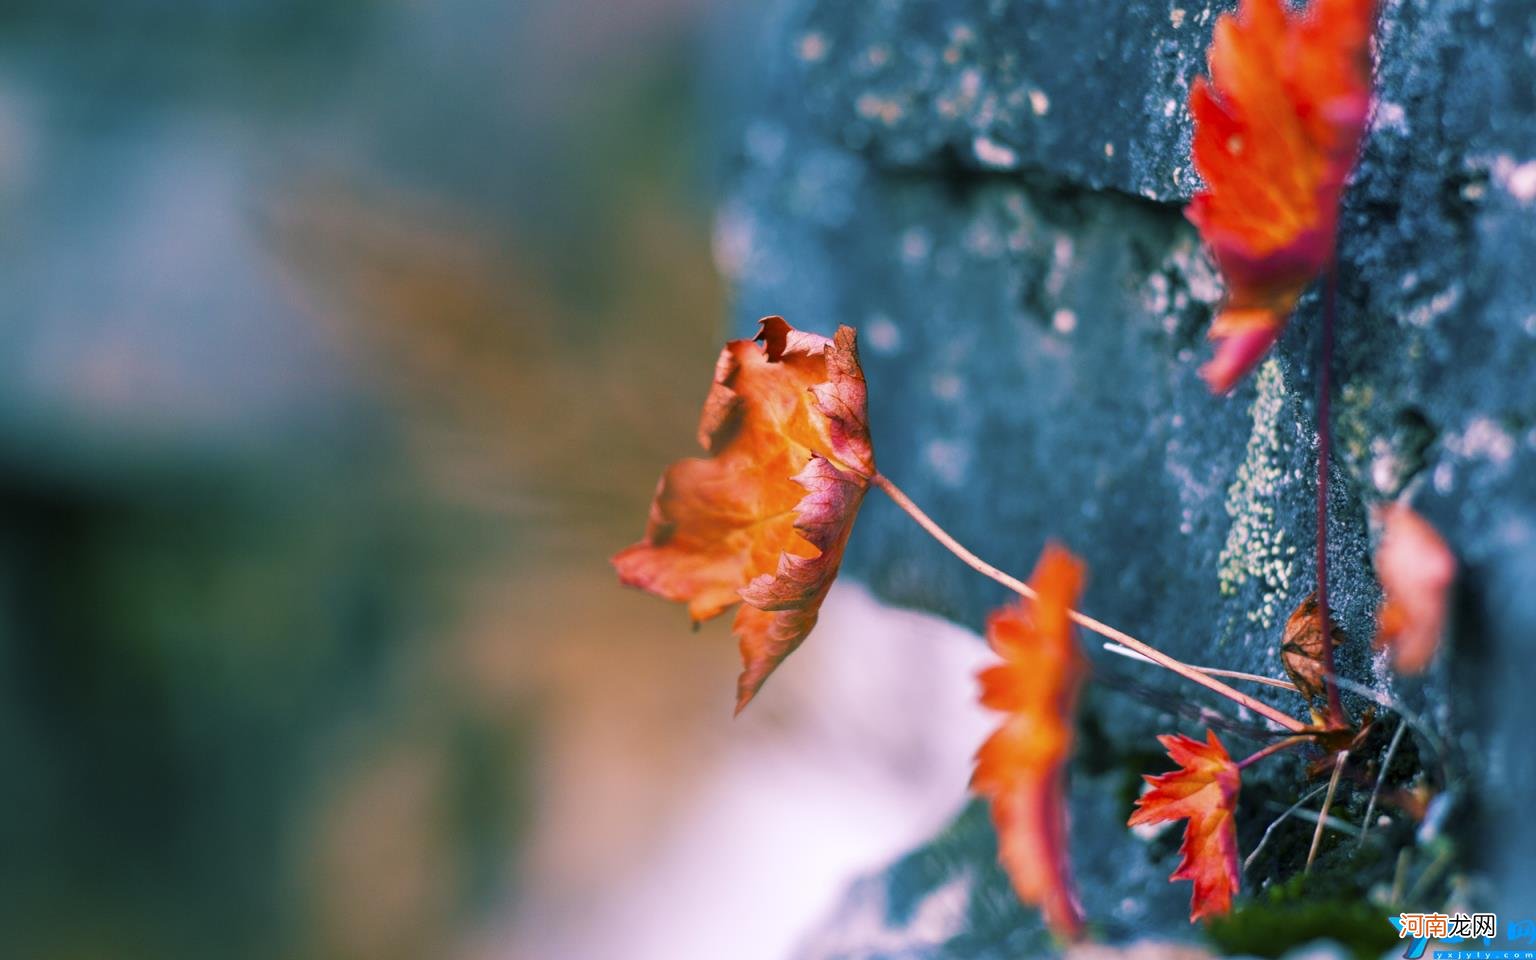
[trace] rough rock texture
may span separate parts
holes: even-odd
[[[881,468],[983,557],[1025,574],[1046,537],[1059,538],[1087,559],[1093,572],[1084,608],[1189,661],[1276,674],[1280,625],[1314,585],[1314,347],[1320,297],[1310,293],[1271,359],[1230,398],[1211,398],[1195,373],[1220,284],[1181,210],[1190,195],[1188,90],[1224,2],[1089,3],[1080,0],[780,1],[753,30],[750,55],[733,39],[733,73],[760,72],[734,89],[739,126],[717,229],[717,259],[736,285],[738,330],[771,312],[821,332],[847,322],[860,328]],[[1449,874],[1489,878],[1472,897],[1511,910],[1529,910],[1536,830],[1516,813],[1536,781],[1536,755],[1523,740],[1536,708],[1521,686],[1536,632],[1536,52],[1536,7],[1522,0],[1387,0],[1379,35],[1378,97],[1370,136],[1342,218],[1330,588],[1347,644],[1340,669],[1359,684],[1394,696],[1421,717],[1397,777],[1423,770],[1447,793],[1425,830],[1383,829],[1356,862],[1337,850],[1338,865],[1368,881],[1404,847],[1415,875],[1443,850],[1442,821],[1455,842]],[[1084,710],[1085,747],[1075,769],[1073,843],[1089,912],[1109,940],[1152,932],[1194,937],[1183,916],[1189,887],[1165,885],[1176,837],[1138,838],[1122,828],[1141,770],[1163,770],[1151,734],[1176,727],[1198,733],[1200,703],[1171,677],[1095,652],[1099,678]],[[986,820],[972,811],[926,848],[852,889],[840,918],[809,941],[807,957],[1005,957],[1048,947],[1034,914],[1015,904],[995,866]],[[1379,593],[1370,569],[1370,505],[1403,494],[1444,533],[1463,564],[1456,629],[1442,661],[1425,680],[1393,681],[1368,649]],[[1001,591],[954,561],[886,502],[874,500],[854,533],[847,568],[887,598],[978,625]],[[1310,788],[1297,761],[1282,761],[1245,780],[1241,849],[1250,852],[1275,812]],[[1291,824],[1292,847],[1254,863],[1248,889],[1294,874],[1309,831]],[[1223,728],[1233,752],[1252,750],[1241,729]],[[1360,822],[1364,796],[1345,800],[1344,815]]]

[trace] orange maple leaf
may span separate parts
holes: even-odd
[[[1405,504],[1395,504],[1382,509],[1380,515],[1384,523],[1383,537],[1375,555],[1375,564],[1385,595],[1378,616],[1377,648],[1391,648],[1395,670],[1406,674],[1420,673],[1432,662],[1444,630],[1450,588],[1456,573],[1456,561],[1445,541],[1427,521]]]
[[[999,843],[999,856],[1021,900],[1039,906],[1049,926],[1060,936],[1074,940],[1081,932],[1083,914],[1070,876],[1063,780],[1072,745],[1076,698],[1088,666],[1074,636],[1068,611],[1075,605],[1084,575],[1083,563],[1063,548],[1050,543],[1043,552],[1030,582],[1039,595],[1032,603],[1016,603],[993,612],[987,623],[988,644],[1004,661],[981,672],[981,704],[1007,716],[978,752],[970,788],[989,799]]]
[[[1233,895],[1240,887],[1237,840],[1234,816],[1240,785],[1240,771],[1213,732],[1208,731],[1206,743],[1177,734],[1158,738],[1180,769],[1160,776],[1143,776],[1153,788],[1136,800],[1137,808],[1127,823],[1132,826],[1182,819],[1188,820],[1180,850],[1181,862],[1169,879],[1194,881],[1190,920],[1230,912]]]
[[[1326,694],[1326,671],[1323,636],[1318,619],[1318,595],[1313,590],[1297,607],[1290,616],[1284,628],[1281,647],[1281,663],[1302,697],[1310,701]],[[1347,640],[1331,615],[1329,619],[1331,638],[1335,649],[1341,647]]]
[[[612,558],[621,582],[686,605],[695,623],[713,618],[744,600],[733,624],[745,666],[738,682],[737,713],[747,705],[774,669],[803,642],[816,623],[820,605],[835,578],[855,516],[875,470],[867,423],[867,393],[852,328],[840,327],[832,339],[796,330],[779,317],[767,317],[755,339],[730,341],[721,352],[700,422],[697,439],[710,456],[676,461],[663,475],[653,501],[645,537]]]
[[[1305,12],[1292,11],[1284,0],[1242,0],[1238,12],[1218,17],[1208,55],[1210,79],[1197,78],[1191,88],[1190,109],[1195,121],[1192,158],[1208,189],[1194,197],[1186,213],[1200,231],[1228,284],[1227,298],[1209,332],[1218,343],[1216,356],[1200,371],[1215,392],[1225,392],[1254,367],[1276,341],[1302,292],[1332,258],[1339,200],[1365,131],[1371,96],[1370,40],[1376,19],[1376,0],[1313,0]]]

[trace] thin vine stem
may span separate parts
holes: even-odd
[[[1252,673],[1190,664],[1191,668],[1211,676],[1248,681],[1290,691],[1299,694],[1299,688],[1291,681]],[[1151,663],[1155,665],[1155,661],[1131,650],[1114,643],[1104,643],[1102,648],[1109,652],[1144,663]]]
[[[1385,754],[1372,790],[1361,827],[1357,847],[1363,846],[1373,818],[1380,790],[1408,726],[1407,722],[1400,722]]]
[[[1309,742],[1310,738],[1305,736],[1296,736],[1287,738],[1268,745],[1236,764],[1239,770],[1246,769],[1261,760],[1267,757],[1305,742]]]
[[[1329,724],[1336,727],[1347,726],[1347,720],[1343,710],[1337,683],[1332,679],[1335,673],[1334,645],[1329,607],[1327,550],[1329,473],[1331,437],[1331,377],[1337,280],[1337,263],[1330,263],[1325,283],[1324,306],[1319,339],[1317,417],[1318,438],[1316,564],[1316,586],[1318,629],[1321,639]]]
[[[1126,633],[1075,610],[1068,610],[1068,616],[1073,622],[1136,652],[1157,664],[1237,703],[1295,733],[1303,732],[1308,728],[1299,721],[1264,702],[1250,696],[1166,654]],[[988,563],[963,546],[919,507],[895,484],[877,471],[869,480],[885,493],[924,530],[968,566],[1029,600],[1037,599],[1037,592],[1026,583]]]
[[[1349,757],[1349,750],[1341,750],[1336,756],[1333,770],[1311,843],[1303,871],[1304,875],[1309,873],[1319,850],[1323,833],[1343,769]]]
[[[1318,794],[1327,789],[1326,785],[1319,785],[1294,803],[1289,807],[1267,827],[1259,842],[1243,862],[1243,868],[1245,872],[1250,868],[1260,853],[1265,847],[1271,836],[1278,826],[1295,813],[1306,803]]]

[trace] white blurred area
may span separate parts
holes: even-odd
[[[963,806],[973,753],[990,728],[986,714],[975,704],[975,674],[989,657],[979,636],[935,617],[885,606],[857,585],[840,584],[830,593],[813,636],[778,671],[740,719],[719,718],[723,745],[710,768],[696,777],[655,836],[650,856],[597,892],[570,903],[537,888],[524,890],[504,940],[479,954],[509,960],[600,958],[643,960],[784,960],[824,918],[853,879],[883,866],[940,830]]]

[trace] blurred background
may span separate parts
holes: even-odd
[[[724,329],[727,293],[711,258],[711,218],[731,71],[750,82],[751,62],[709,63],[710,35],[741,26],[741,14],[702,0],[11,0],[0,7],[0,656],[0,930],[17,958],[781,957],[846,883],[939,827],[958,807],[979,722],[966,705],[977,646],[958,630],[881,610],[853,587],[828,603],[824,642],[790,663],[749,718],[729,722],[738,656],[722,622],[691,635],[682,611],[616,587],[606,557],[638,536],[659,469],[690,450],[697,411]]]

